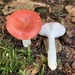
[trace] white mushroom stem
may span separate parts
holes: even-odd
[[[57,66],[56,55],[56,51],[55,42],[55,38],[51,36],[48,36],[49,44],[48,57],[48,65],[51,70],[55,70]]]
[[[29,47],[27,46],[31,44],[31,40],[30,39],[28,40],[22,40],[23,46],[25,47]]]

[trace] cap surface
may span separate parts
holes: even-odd
[[[34,38],[39,32],[41,28],[42,24],[42,22],[40,16],[35,12],[31,10],[19,10],[11,14],[8,18],[6,23],[6,27],[9,33],[16,38],[19,39],[24,40],[22,39],[26,40]]]

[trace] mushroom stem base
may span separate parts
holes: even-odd
[[[30,39],[28,40],[22,40],[23,46],[25,47],[29,47],[27,46],[31,44],[31,40]]]

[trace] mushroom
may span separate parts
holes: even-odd
[[[42,22],[40,16],[35,12],[31,10],[28,10],[24,9],[22,10],[18,10],[13,13],[7,18],[6,27],[9,33],[16,38],[22,40],[24,48],[25,47],[29,47],[27,46],[31,44],[31,40],[30,39],[34,38],[36,35],[37,37],[37,35],[39,32],[41,28],[42,24]]]
[[[48,56],[48,65],[51,70],[55,70],[57,67],[57,63],[56,59],[57,61],[56,55],[56,51],[55,42],[55,38],[59,37],[63,35],[64,35],[64,34],[66,30],[64,26],[57,22],[49,22],[51,23],[47,23],[43,25],[40,32],[39,33],[40,35],[47,36],[49,41],[49,45]]]

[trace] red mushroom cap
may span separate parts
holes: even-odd
[[[31,39],[35,37],[39,32],[41,28],[42,24],[42,22],[40,16],[35,12],[31,10],[19,10],[11,14],[8,18],[6,23],[6,27],[9,33],[13,36],[18,39],[25,40]]]

